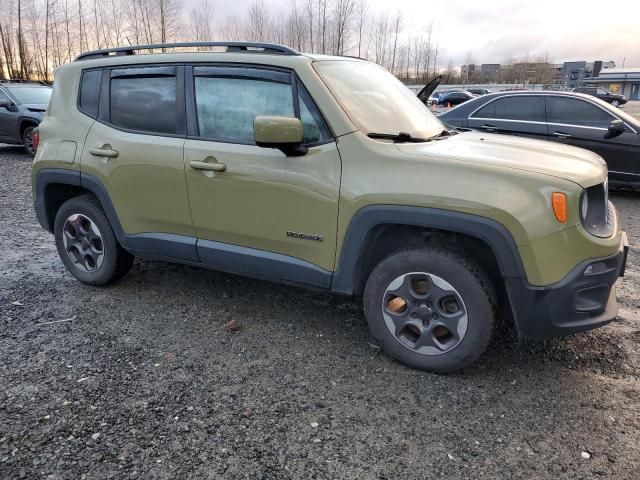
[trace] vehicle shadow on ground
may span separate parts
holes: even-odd
[[[148,298],[137,298],[150,303],[165,290],[172,290],[167,295],[180,299],[179,303],[192,302],[194,306],[222,313],[221,323],[236,318],[244,322],[248,317],[248,328],[259,328],[266,344],[277,343],[283,339],[270,336],[306,333],[310,337],[332,332],[339,340],[335,346],[356,354],[363,351],[369,355],[373,352],[386,364],[398,364],[384,354],[370,335],[358,300],[304,288],[175,264],[142,261],[137,262],[132,273],[112,288],[125,293],[132,288]],[[611,326],[576,335],[542,341],[520,340],[511,317],[498,318],[494,331],[494,338],[481,361],[456,375],[469,376],[484,375],[487,370],[502,371],[505,367],[521,370],[529,370],[566,368],[592,371],[598,373],[629,373],[624,352],[616,338],[615,327]],[[183,319],[175,318],[182,325]],[[293,324],[295,329],[287,330]]]

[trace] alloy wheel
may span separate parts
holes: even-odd
[[[382,305],[383,318],[388,329],[404,347],[423,355],[439,355],[449,352],[459,345],[466,333],[468,324],[468,314],[462,297],[454,287],[441,277],[425,272],[413,272],[399,276],[390,283],[383,296]]]
[[[27,128],[24,133],[24,146],[28,153],[33,155],[35,152],[33,136],[34,130],[33,128]]]
[[[92,272],[98,270],[101,266],[104,260],[104,245],[102,235],[96,224],[91,219],[84,215],[80,214],[72,214],[66,220],[63,227],[63,233],[62,237],[65,251],[72,262],[79,270],[86,272]]]

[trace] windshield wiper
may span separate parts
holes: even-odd
[[[439,138],[451,136],[456,134],[458,132],[456,132],[452,130],[445,129],[438,134],[428,138],[433,139],[437,139]]]
[[[391,140],[395,143],[416,143],[427,142],[431,140],[422,138],[414,137],[407,133],[403,132],[399,132],[398,134],[378,133],[368,133],[367,136],[374,139],[384,139]]]

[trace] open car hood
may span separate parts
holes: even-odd
[[[417,94],[418,98],[424,103],[426,104],[427,100],[442,81],[442,75],[439,75],[427,83],[423,89]]]

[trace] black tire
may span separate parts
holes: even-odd
[[[490,341],[495,317],[495,291],[488,276],[473,260],[459,253],[437,246],[425,246],[396,252],[382,261],[373,269],[366,283],[363,302],[365,315],[372,335],[390,356],[413,368],[440,373],[454,372],[475,362],[485,351]],[[464,316],[464,333],[460,335],[460,322],[456,324],[457,333],[447,338],[451,349],[441,351],[431,346],[431,354],[419,353],[416,346],[402,334],[392,332],[389,322],[405,315],[403,311],[395,316],[388,311],[389,286],[398,285],[399,277],[405,276],[400,289],[420,276],[423,271],[428,279],[427,295],[431,295],[431,286],[434,278],[443,286],[442,280],[455,290],[454,297],[462,301],[457,314]],[[409,293],[409,306],[406,315],[411,315],[420,324],[419,333],[414,333],[418,339],[422,339],[422,332],[431,332],[431,338],[438,338],[435,328],[439,328],[447,334],[445,327],[429,326],[448,321],[440,309],[444,290],[434,287],[433,295],[441,298],[438,308],[431,302],[424,303]],[[413,285],[407,290],[413,293]],[[398,325],[406,319],[392,325]],[[419,347],[423,353],[425,347]]]
[[[36,151],[33,145],[33,133],[36,127],[32,125],[28,125],[23,131],[22,136],[22,142],[25,149],[29,155],[35,155]]]
[[[82,195],[68,200],[61,205],[56,214],[54,225],[54,232],[57,249],[61,259],[70,273],[83,283],[99,286],[114,282],[124,276],[131,268],[134,257],[120,246],[106,217],[97,199],[90,195]],[[87,266],[80,261],[73,262],[71,254],[67,252],[63,238],[66,221],[74,216],[80,216],[94,223],[99,233],[102,255],[100,264],[93,265],[94,270],[87,270]]]

